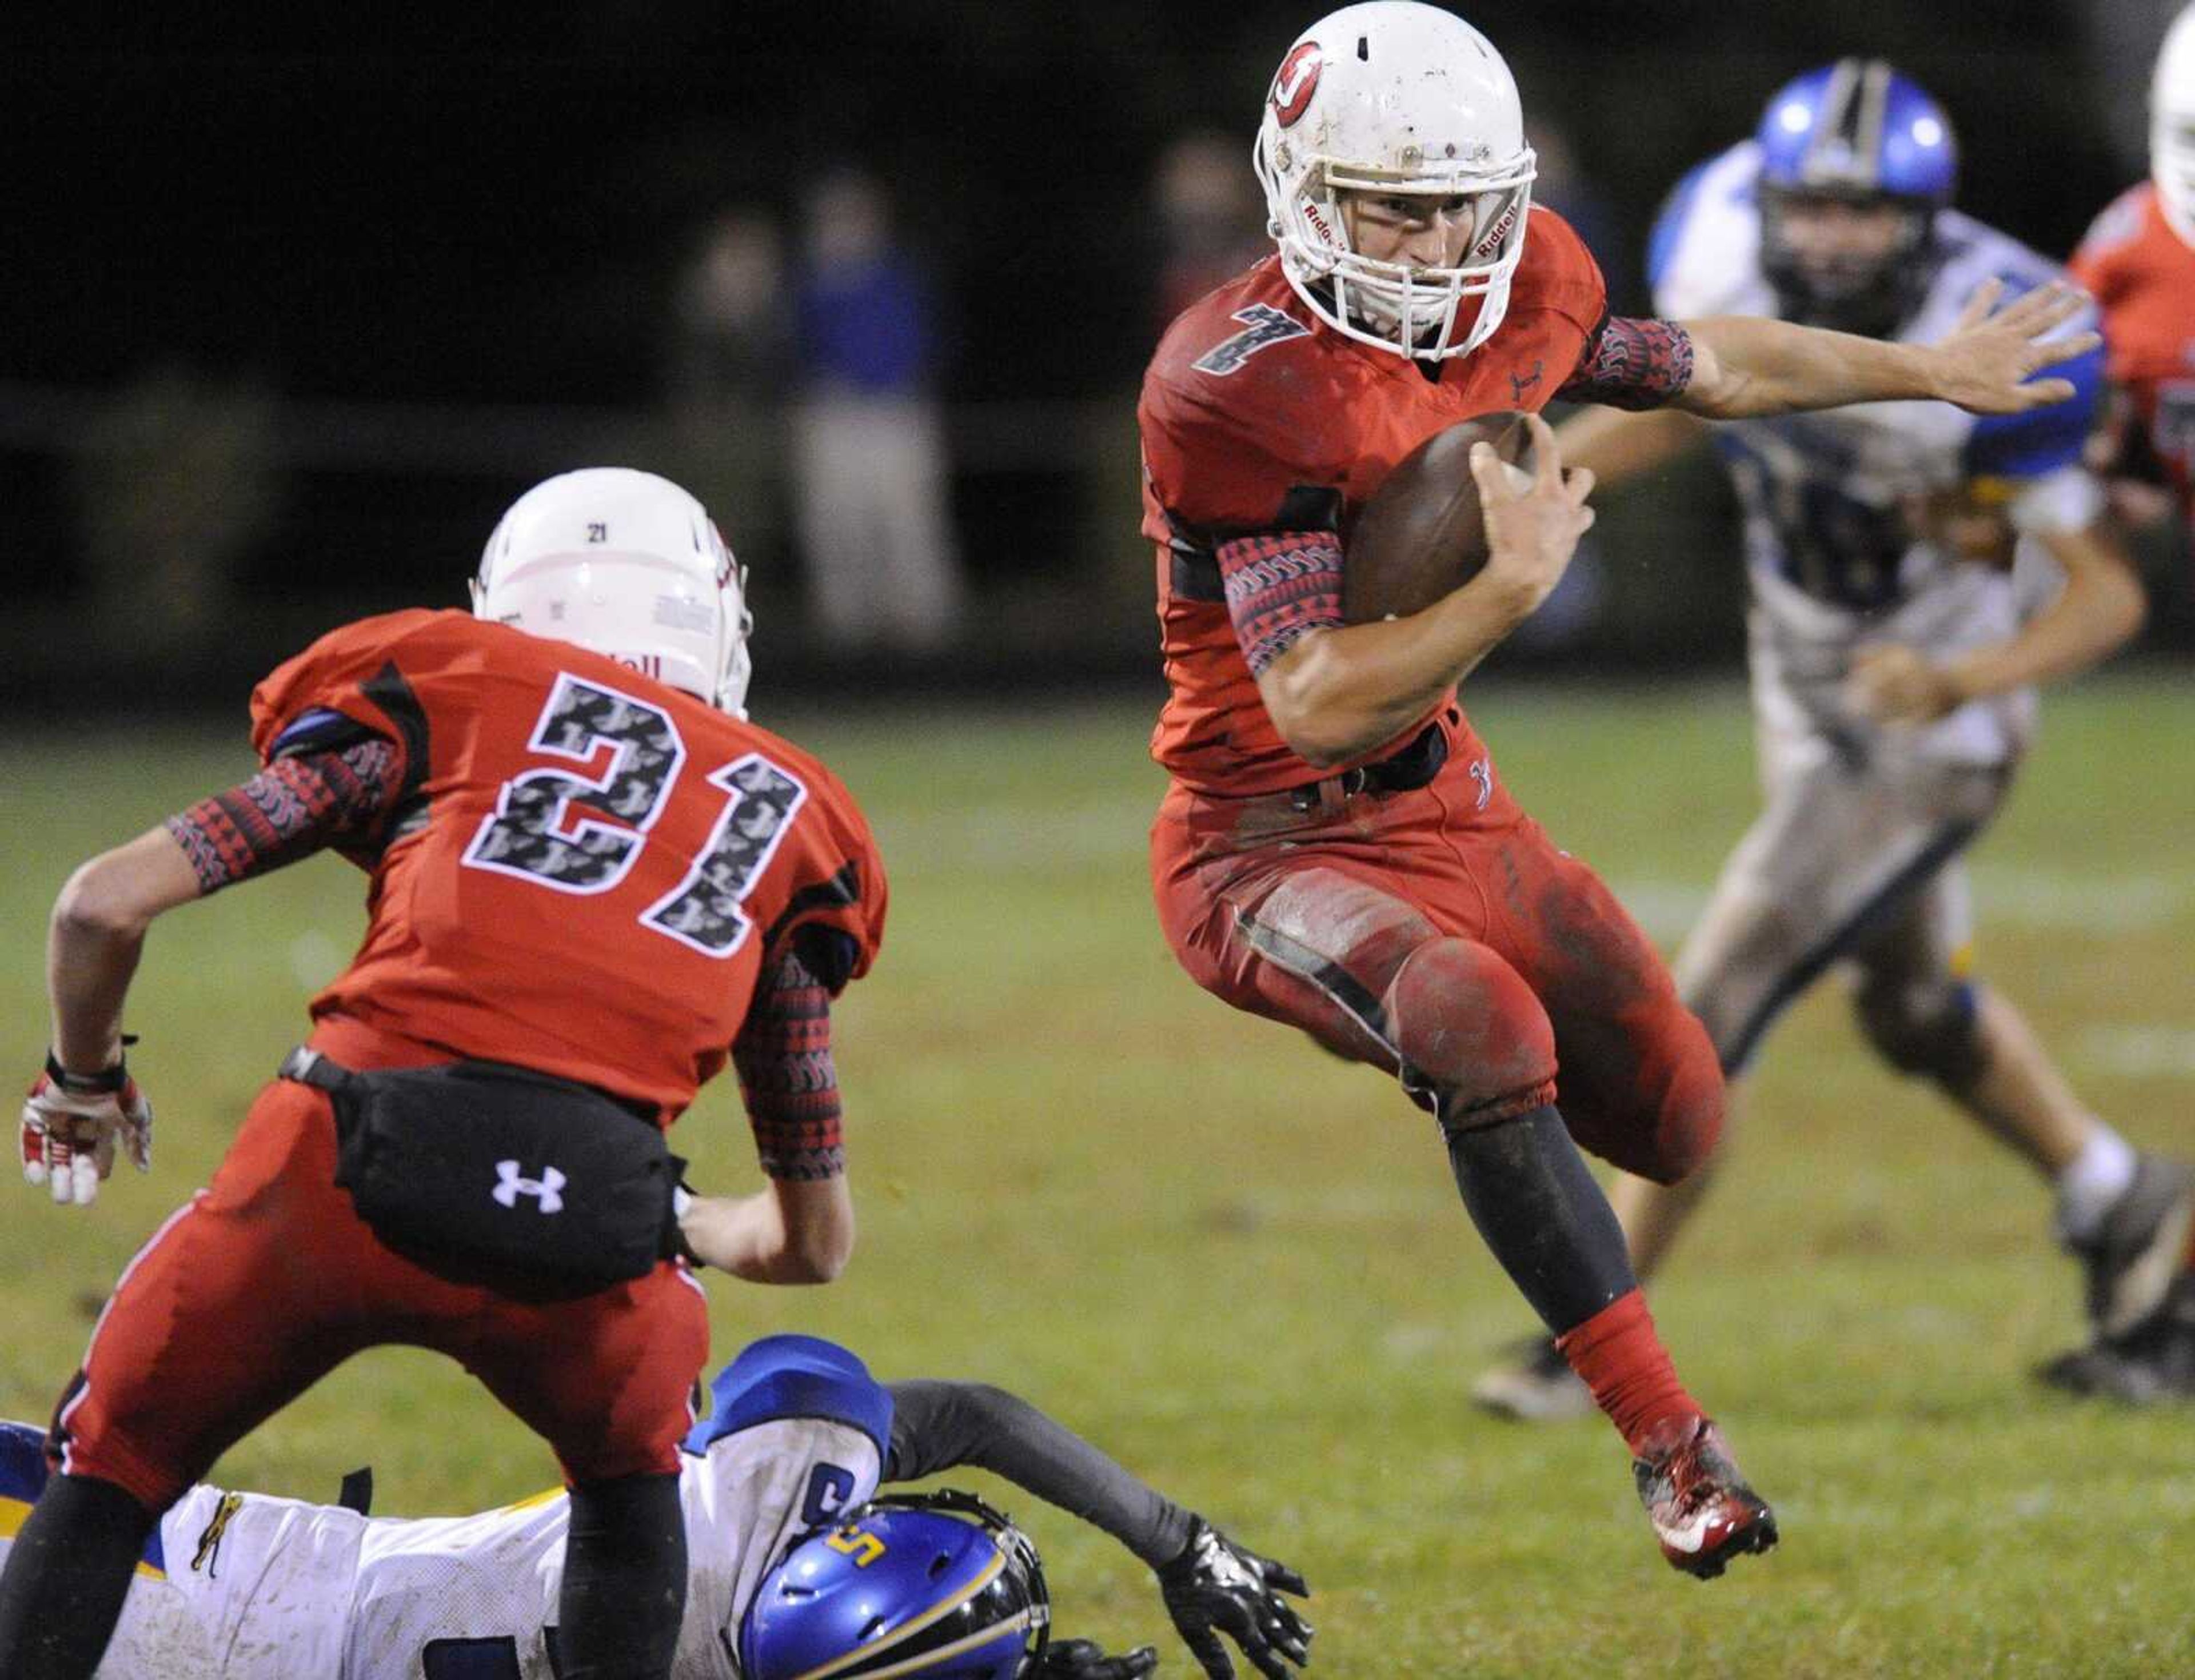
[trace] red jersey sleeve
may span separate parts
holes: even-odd
[[[251,740],[263,764],[295,751],[322,751],[372,734],[389,742],[397,756],[390,774],[404,791],[414,790],[427,776],[425,719],[420,701],[398,666],[398,648],[409,636],[433,624],[443,615],[420,608],[371,618],[338,627],[279,667],[255,687],[251,701]]]
[[[1353,452],[1340,432],[1354,394],[1344,366],[1316,346],[1311,329],[1293,314],[1265,300],[1230,309],[1239,298],[1192,309],[1171,330],[1147,373],[1139,412],[1148,489],[1174,534],[1204,546],[1230,537],[1270,530],[1334,529],[1339,521],[1340,497]]]
[[[810,758],[797,772],[808,785],[808,805],[792,837],[790,861],[763,937],[763,966],[772,968],[792,954],[832,997],[869,971],[881,947],[888,897],[887,882],[873,833],[851,795],[834,774]]]

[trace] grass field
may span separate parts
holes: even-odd
[[[2048,1196],[2014,1159],[1869,1062],[1835,995],[1809,998],[1772,1039],[1718,1197],[1654,1297],[1667,1340],[1783,1519],[1783,1549],[1703,1586],[1666,1570],[1637,1511],[1620,1442],[1598,1423],[1530,1432],[1475,1416],[1460,1398],[1472,1374],[1527,1317],[1466,1224],[1431,1125],[1381,1079],[1205,998],[1173,969],[1149,910],[1143,839],[1160,783],[1144,757],[1141,706],[914,715],[788,726],[838,768],[872,814],[893,879],[885,958],[841,1006],[838,1037],[863,1231],[854,1267],[827,1291],[712,1290],[717,1356],[757,1332],[794,1326],[844,1339],[881,1375],[980,1376],[1021,1391],[1315,1583],[1316,1671],[1345,1680],[1480,1676],[2168,1676],[2195,1674],[2195,1412],[2098,1410],[2038,1392],[2025,1372],[2078,1334],[2075,1271],[2049,1245]],[[2019,998],[2088,1100],[2141,1144],[2195,1149],[2195,702],[2182,676],[2094,682],[2054,699],[2022,790],[1975,857],[1984,974]],[[176,916],[155,933],[132,1010],[139,1071],[160,1113],[153,1175],[121,1174],[88,1216],[0,1188],[0,1414],[42,1418],[116,1272],[163,1216],[210,1172],[254,1090],[299,1033],[305,991],[341,966],[359,928],[357,877],[325,859]],[[1664,942],[1673,942],[1751,809],[1747,721],[1734,685],[1576,693],[1507,685],[1474,699],[1501,773],[1562,843],[1596,865]],[[383,1512],[429,1513],[498,1503],[554,1479],[546,1452],[443,1361],[389,1350],[355,1361],[223,1461],[225,1483],[330,1499],[344,1469],[371,1460]],[[0,748],[7,868],[0,882],[0,1050],[26,1079],[41,1056],[43,916],[69,865],[248,768],[240,739],[180,730]],[[1063,1628],[1112,1641],[1161,1640],[1168,1674],[1191,1672],[1143,1571],[1101,1534],[1005,1493],[1044,1545]],[[679,1131],[680,1147],[712,1187],[750,1182],[752,1157],[733,1093],[713,1090]]]

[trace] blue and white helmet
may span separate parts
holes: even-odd
[[[924,1677],[925,1680],[1020,1680],[1038,1671],[1049,1637],[1049,1599],[1035,1547],[1007,1518],[971,1495],[944,1489],[930,1494],[885,1496],[801,1540],[763,1579],[741,1623],[738,1654],[743,1680],[858,1680],[858,1677]]]
[[[1950,204],[1957,181],[1957,143],[1948,117],[1925,90],[1880,60],[1844,59],[1794,79],[1770,99],[1758,129],[1763,267],[1789,318],[1818,325],[1886,331],[1907,317],[1923,293],[1936,261],[1935,212]],[[1779,210],[1787,199],[1800,196],[1896,205],[1905,212],[1906,227],[1895,249],[1880,263],[1804,263],[1781,238]]]

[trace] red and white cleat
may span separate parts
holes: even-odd
[[[1702,1416],[1674,1419],[1661,1427],[1633,1463],[1638,1492],[1666,1560],[1674,1568],[1703,1579],[1720,1575],[1733,1556],[1767,1551],[1779,1536],[1773,1511],[1743,1480],[1714,1424]]]

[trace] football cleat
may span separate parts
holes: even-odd
[[[2088,1315],[2099,1340],[2111,1342],[2130,1336],[2163,1308],[2178,1280],[2186,1275],[2190,1232],[2195,1229],[2195,1170],[2184,1163],[2145,1154],[2139,1158],[2133,1182],[2109,1207],[2093,1237],[2067,1244],[2083,1263],[2087,1273]]]
[[[1590,1416],[1597,1410],[1589,1389],[1574,1372],[1551,1337],[1534,1336],[1516,1344],[1509,1360],[1484,1372],[1473,1384],[1469,1394],[1473,1403],[1495,1415],[1518,1422],[1557,1422]]]
[[[1779,1533],[1772,1510],[1748,1485],[1731,1458],[1718,1429],[1710,1419],[1696,1415],[1670,1420],[1658,1428],[1633,1465],[1637,1489],[1665,1559],[1676,1569],[1701,1579],[1719,1577],[1734,1556],[1766,1551],[1777,1544]]]
[[[2183,1271],[2170,1290],[2164,1306],[2128,1334],[2118,1338],[2095,1337],[2087,1344],[2037,1366],[2035,1374],[2044,1384],[2079,1397],[2110,1399],[2136,1407],[2195,1399],[2195,1274]]]

